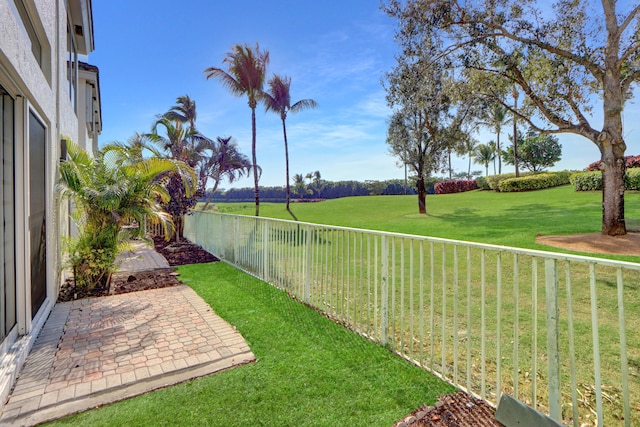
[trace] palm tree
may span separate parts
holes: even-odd
[[[269,89],[264,95],[264,100],[266,111],[272,111],[280,115],[283,129],[285,153],[286,175],[286,209],[297,222],[297,218],[290,209],[290,189],[288,143],[286,129],[286,118],[288,112],[295,113],[308,109],[315,108],[319,105],[312,99],[303,99],[291,104],[290,87],[291,81],[290,77],[275,75],[268,81]]]
[[[249,45],[242,46],[237,44],[232,47],[232,51],[228,52],[223,62],[229,65],[227,71],[220,68],[210,67],[204,70],[207,79],[214,77],[219,79],[234,95],[239,96],[247,95],[248,103],[252,113],[252,163],[254,170],[254,186],[256,210],[255,216],[259,216],[259,189],[258,184],[259,178],[256,154],[256,128],[255,111],[257,104],[263,97],[263,89],[269,57],[268,51],[260,51],[258,43],[253,50]]]
[[[162,116],[171,121],[183,123],[189,123],[190,129],[195,129],[195,123],[197,116],[195,99],[193,100],[187,95],[182,95],[177,98],[176,103],[173,107]]]
[[[127,156],[123,156],[124,149],[122,144],[105,146],[93,157],[74,143],[68,143],[69,160],[60,165],[60,181],[57,188],[62,197],[72,200],[75,204],[74,217],[79,229],[79,236],[68,245],[70,263],[73,267],[77,284],[91,289],[97,286],[108,286],[111,274],[115,269],[116,257],[130,238],[144,235],[144,228],[122,228],[127,224],[135,222],[142,225],[148,220],[162,225],[168,237],[174,229],[171,218],[161,207],[160,202],[168,200],[169,195],[165,186],[167,182],[167,172],[177,173],[191,192],[195,186],[195,176],[192,169],[185,164],[167,159],[151,158],[144,159],[135,148]]]
[[[467,179],[471,179],[471,171],[472,157],[476,148],[478,141],[467,135],[460,143],[458,149],[459,154],[468,156],[468,170],[466,175]]]
[[[309,190],[308,191],[307,185],[305,181],[305,177],[301,174],[294,174],[293,178],[294,186],[294,192],[300,197],[298,198],[303,198],[305,194],[308,194]]]
[[[509,123],[512,120],[507,116],[508,111],[501,103],[495,103],[487,112],[485,116],[485,120],[481,123],[493,129],[496,134],[496,149],[497,153],[501,153],[500,136],[502,127]],[[498,154],[498,174],[501,174],[501,158]]]
[[[237,144],[233,141],[231,137],[225,138],[218,137],[212,148],[211,153],[206,162],[203,169],[207,178],[213,179],[214,183],[213,189],[210,192],[203,209],[206,210],[223,177],[225,177],[231,183],[245,174],[250,175],[252,165],[248,157],[238,151]]]
[[[495,160],[496,155],[494,149],[491,145],[487,144],[480,144],[475,148],[474,153],[474,161],[479,164],[483,164],[485,167],[485,176],[488,176],[488,168],[490,163]]]
[[[319,197],[323,185],[320,171],[316,171],[312,173],[312,181],[310,185],[311,188],[316,195],[316,197]]]
[[[489,141],[488,145],[494,153],[493,164],[494,175],[498,174],[497,173],[496,168],[496,158],[499,158],[500,154],[497,150],[496,142],[492,140],[493,141]]]
[[[153,133],[148,135],[152,142],[159,143],[171,159],[183,162],[197,170],[198,182],[196,190],[193,194],[189,194],[178,175],[173,173],[167,186],[172,197],[165,205],[165,209],[172,215],[176,228],[175,238],[177,242],[181,238],[183,227],[183,217],[195,206],[200,195],[206,187],[206,177],[202,177],[202,165],[206,150],[211,149],[212,141],[202,135],[193,127],[185,127],[182,122],[171,120],[163,115],[159,117],[152,129]],[[159,133],[159,125],[164,129],[164,136]]]

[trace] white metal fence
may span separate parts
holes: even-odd
[[[185,236],[227,262],[260,278],[434,373],[451,383],[495,404],[501,393],[506,393],[566,424],[579,425],[640,425],[640,264],[433,238],[207,212],[196,212],[185,221]]]

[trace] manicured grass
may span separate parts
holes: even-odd
[[[387,426],[424,403],[432,404],[438,396],[455,390],[422,370],[293,300],[281,291],[222,263],[188,265],[180,268],[181,280],[190,286],[210,304],[216,313],[238,328],[259,360],[255,363],[175,386],[58,421],[51,425],[132,426],[166,425],[239,426],[263,425],[268,426]]]
[[[535,235],[565,235],[577,233],[592,233],[601,231],[602,201],[602,192],[575,192],[572,186],[564,186],[545,190],[517,193],[498,193],[491,191],[475,191],[446,195],[427,195],[427,215],[418,215],[417,196],[380,196],[354,197],[324,201],[319,203],[296,203],[291,206],[300,221],[403,233],[551,251],[569,252],[535,243]],[[640,193],[628,191],[626,195],[625,209],[628,225],[637,230],[640,216]],[[285,219],[290,219],[283,204],[262,203],[260,209],[261,216]],[[255,207],[249,203],[218,204],[219,212],[253,215]],[[639,257],[605,256],[611,258],[638,262]]]

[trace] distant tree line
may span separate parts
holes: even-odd
[[[382,180],[384,181],[368,180],[363,182],[357,181],[330,181],[322,180],[320,188],[310,189],[303,194],[294,194],[294,200],[307,201],[357,196],[380,195],[416,195],[415,186],[410,183],[406,186],[403,179]],[[249,202],[254,200],[254,188],[234,188],[223,191],[218,191],[210,198],[214,202]],[[286,202],[286,188],[281,186],[273,187],[260,187],[261,200],[268,202]],[[433,178],[428,180],[428,193],[433,194],[434,183],[440,180]],[[211,196],[207,192],[205,198]]]

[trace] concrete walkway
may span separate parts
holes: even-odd
[[[213,313],[210,307],[189,287],[183,285],[165,288],[56,304],[24,365],[11,396],[0,417],[0,426],[30,426],[188,380],[254,361],[254,357],[241,335],[230,325]],[[148,253],[135,264],[152,262]]]
[[[118,261],[121,262],[119,269],[122,273],[157,269],[170,268],[169,264],[166,259],[153,249],[153,245],[145,241],[140,240],[132,242],[131,246],[131,251],[126,251],[118,257]]]

